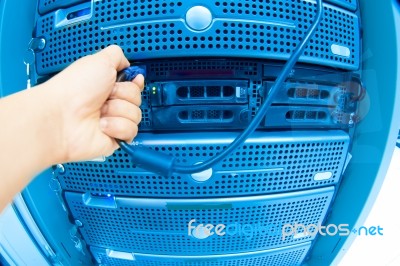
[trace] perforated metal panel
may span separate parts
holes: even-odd
[[[222,162],[213,167],[213,176],[205,182],[198,182],[189,175],[174,175],[170,177],[164,177],[136,168],[128,155],[120,150],[116,152],[104,162],[88,162],[65,164],[65,173],[58,176],[63,189],[74,191],[88,192],[139,197],[205,197],[265,194],[319,187],[334,184],[339,180],[347,153],[349,142],[349,136],[341,131],[310,131],[306,133],[296,132],[258,132],[252,135],[243,146]],[[209,133],[178,133],[163,135],[141,133],[137,138],[138,141],[153,149],[175,156],[180,163],[193,164],[202,161],[217,154],[234,139],[237,133],[223,133],[211,132]],[[327,179],[318,181],[313,178],[319,173],[331,173],[331,177]]]
[[[129,259],[124,259],[118,258],[118,254],[112,253],[113,251],[95,247],[90,248],[97,262],[102,265],[107,266],[267,266],[291,266],[300,265],[308,251],[310,247],[310,242],[307,243],[263,251],[238,254],[232,254],[204,256],[173,256],[151,255],[132,253],[134,254],[127,254]]]
[[[74,218],[82,222],[80,231],[86,242],[90,245],[123,251],[151,254],[202,255],[238,253],[249,251],[264,250],[312,240],[316,236],[308,235],[301,237],[290,236],[283,238],[281,232],[283,225],[290,224],[317,225],[322,223],[327,211],[333,195],[334,187],[313,190],[264,196],[231,198],[195,199],[178,200],[174,199],[147,199],[116,197],[98,197],[87,194],[65,192],[65,198]],[[190,237],[189,222],[193,219],[197,220],[191,225],[207,224],[231,226],[235,224],[253,228],[251,236],[243,231],[222,236],[215,234],[208,237],[201,237],[193,230]],[[275,231],[261,228],[265,226],[275,226]]]
[[[168,79],[188,76],[193,77],[203,77],[208,74],[212,76],[216,74],[223,77],[227,76],[231,78],[234,76],[237,78],[258,78],[262,73],[262,64],[256,61],[238,60],[215,60],[177,60],[171,61],[171,60],[146,63],[148,73],[147,74],[154,79],[159,79],[163,80]]]
[[[39,11],[43,14],[50,11],[62,8],[86,1],[91,1],[89,0],[66,0],[68,1],[62,0],[39,0]],[[357,6],[356,0],[326,0],[326,2],[330,2],[339,6],[346,8],[350,10],[356,10]],[[138,0],[133,0],[132,2],[136,4],[140,3],[139,2]],[[158,0],[158,2],[162,3],[163,1],[166,2],[165,0]],[[145,3],[143,0],[141,3]],[[149,3],[152,1],[148,1]]]
[[[78,14],[80,10],[90,7],[90,3],[67,9],[60,13],[51,13],[39,18],[35,35],[46,39],[46,48],[37,54],[37,72],[43,74],[59,71],[77,59],[112,44],[120,45],[129,59],[135,60],[174,57],[237,57],[286,60],[313,21],[315,13],[315,3],[311,1],[291,0],[272,1],[265,3],[250,1],[216,1],[204,4],[211,11],[214,20],[208,28],[202,31],[196,31],[189,29],[184,20],[187,10],[198,4],[197,0],[181,1],[155,2],[143,1],[139,3],[127,0],[113,1],[95,1],[91,20],[79,21],[79,17],[67,20],[68,14]],[[329,4],[324,4],[324,18],[317,31],[300,60],[304,62],[353,70],[359,68],[359,21],[355,14]]]

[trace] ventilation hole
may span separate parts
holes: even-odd
[[[286,114],[286,119],[289,119],[287,120],[292,119],[293,119],[293,111],[288,111]]]
[[[305,113],[305,111],[294,111],[293,118],[293,119],[297,120],[300,119],[304,119]]]
[[[223,96],[226,97],[232,97],[234,95],[235,89],[234,87],[230,86],[224,86],[223,89]]]
[[[189,92],[190,90],[190,97],[195,98],[203,98],[205,96],[205,92],[204,87],[200,86],[191,86]]]
[[[221,111],[217,110],[208,110],[207,113],[207,119],[212,119],[210,120],[219,119],[221,118]]]
[[[223,119],[227,120],[228,119],[232,119],[234,115],[233,112],[234,111],[226,110],[223,112]]]
[[[308,92],[308,98],[317,99],[319,99],[320,91],[316,89],[309,89]]]
[[[179,87],[176,92],[177,96],[180,98],[188,98],[189,96],[189,91],[188,87],[184,86],[186,87]]]
[[[309,119],[315,120],[317,117],[317,112],[311,111],[307,111],[306,113],[306,117],[304,118]]]
[[[290,98],[294,98],[295,92],[295,88],[290,88],[287,92],[288,97]]]
[[[189,119],[189,115],[187,111],[180,111],[178,115],[179,119],[183,120],[187,120]]]
[[[204,111],[202,110],[195,110],[191,112],[191,113],[192,120],[203,120],[205,116],[204,113]]]
[[[221,97],[221,87],[219,86],[207,86],[207,96],[210,97]]]
[[[325,112],[321,111],[319,112],[318,113],[318,119],[322,119],[320,120],[325,119],[327,118],[327,114]]]
[[[321,94],[320,95],[321,99],[327,99],[331,96],[330,95],[329,91],[325,90],[321,90]]]
[[[309,91],[305,88],[296,88],[295,93],[295,97],[298,98],[307,98],[307,91]]]

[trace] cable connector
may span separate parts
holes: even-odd
[[[135,66],[131,66],[119,72],[117,76],[117,82],[132,81],[136,76],[140,74],[146,77],[146,69],[143,67]]]
[[[172,174],[174,168],[175,158],[164,153],[153,150],[143,146],[136,146],[128,144],[125,142],[117,140],[119,145],[120,145],[121,149],[125,151],[131,158],[134,164],[138,167],[143,169],[150,170],[155,173],[168,177]]]

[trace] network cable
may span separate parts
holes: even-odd
[[[116,140],[122,149],[131,156],[133,161],[137,167],[157,173],[165,176],[169,176],[173,173],[188,174],[200,173],[209,169],[217,163],[223,160],[244,143],[247,139],[257,128],[266,114],[272,103],[274,97],[280,89],[305,49],[308,42],[316,31],[319,24],[322,18],[323,12],[323,0],[317,0],[316,7],[317,7],[316,14],[314,21],[304,37],[297,46],[285,64],[283,68],[277,77],[266,98],[255,116],[244,131],[236,137],[234,141],[230,144],[220,153],[204,162],[193,165],[185,165],[177,164],[174,157],[167,154],[152,150],[142,145],[132,145],[120,140]],[[145,74],[144,71],[137,67],[132,67],[121,72],[118,76],[117,81],[121,81],[132,80],[137,74]]]

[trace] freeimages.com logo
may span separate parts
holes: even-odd
[[[205,239],[212,236],[236,236],[245,237],[246,240],[251,240],[255,235],[266,236],[278,236],[280,235],[283,241],[292,236],[294,239],[308,237],[313,237],[318,234],[325,236],[333,236],[338,234],[341,236],[349,236],[351,233],[361,235],[383,235],[383,228],[379,226],[372,226],[368,227],[362,226],[357,229],[354,227],[351,231],[348,224],[338,224],[340,225],[330,224],[324,226],[320,224],[313,224],[305,225],[296,222],[292,224],[273,224],[261,225],[260,223],[254,224],[243,224],[239,223],[223,224],[219,224],[215,225],[211,224],[196,223],[196,219],[191,219],[188,224],[188,235],[198,239]]]

